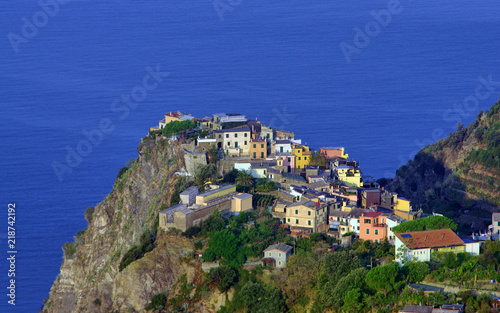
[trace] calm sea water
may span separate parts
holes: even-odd
[[[1,178],[0,251],[1,255],[0,286],[4,292],[0,297],[0,312],[34,312],[39,309],[59,271],[62,259],[61,246],[87,225],[82,212],[101,201],[110,190],[119,168],[136,155],[136,147],[142,136],[168,111],[183,110],[200,117],[217,112],[240,112],[274,126],[292,130],[314,149],[322,145],[344,146],[351,157],[360,161],[364,174],[376,177],[389,176],[421,146],[447,134],[460,122],[466,124],[473,120],[478,111],[488,109],[498,98],[499,86],[488,96],[484,88],[477,103],[467,97],[474,96],[479,76],[499,81],[500,21],[498,0],[485,0],[480,3],[462,0],[444,3],[433,1],[401,1],[398,5],[391,1],[283,1],[276,4],[261,0],[233,2],[225,1],[178,1],[170,2],[154,0],[146,2],[120,1],[105,3],[94,1],[72,1],[43,13],[36,1],[0,1],[2,35],[0,40]],[[105,136],[97,147],[79,146],[87,154],[80,164],[58,178],[52,167],[53,162],[66,163],[67,148],[76,149],[85,137],[82,132],[97,128],[102,120],[111,122],[114,130]],[[16,202],[16,307],[7,304],[7,205]],[[145,95],[139,92],[148,66],[171,74]],[[134,91],[141,102],[131,107],[126,115],[123,102],[113,105],[114,100]],[[340,45],[353,51],[348,63]],[[36,29],[24,25],[23,17],[36,23]],[[356,28],[369,32],[372,37],[362,38]],[[471,100],[464,108],[463,99]],[[447,112],[454,109],[460,114]]]

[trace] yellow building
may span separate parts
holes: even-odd
[[[396,193],[395,197],[395,201],[394,212],[395,215],[403,218],[409,220],[415,220],[417,216],[417,212],[413,212],[410,203],[410,201],[405,198],[399,197],[398,197]]]
[[[339,180],[348,184],[353,185],[357,187],[361,187],[361,172],[359,168],[355,168],[351,166],[347,166],[342,165],[338,166],[336,170],[338,179]]]
[[[312,153],[309,148],[308,146],[300,144],[293,144],[292,147],[292,151],[295,156],[295,167],[298,169],[305,169],[307,165],[309,165]]]
[[[252,195],[250,194],[245,193],[241,193],[237,195],[232,199],[232,207],[231,211],[236,212],[242,212],[247,211],[252,209]]]
[[[219,188],[202,193],[197,195],[196,198],[196,204],[201,205],[207,205],[212,199],[216,199],[223,196],[228,196],[236,192],[236,186],[234,185],[228,185]]]
[[[299,227],[310,228],[314,232],[322,232],[327,230],[327,217],[328,211],[326,203],[318,203],[308,200],[304,201],[298,202],[288,206],[286,209],[286,224],[292,227]]]

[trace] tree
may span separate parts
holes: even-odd
[[[360,312],[363,307],[362,296],[361,289],[359,288],[354,288],[356,289],[349,290],[346,294],[344,300],[344,304],[342,307],[342,311],[347,313],[352,312]]]
[[[217,149],[216,145],[213,145],[209,148],[208,153],[209,163],[212,164],[216,164],[219,159],[218,149]]]
[[[402,233],[412,231],[432,230],[439,229],[444,229],[449,228],[455,231],[457,228],[457,224],[453,222],[453,220],[444,216],[440,216],[436,215],[437,216],[431,216],[424,218],[405,222],[392,228],[393,233]]]
[[[416,261],[410,261],[405,263],[403,268],[402,269],[406,274],[406,278],[407,282],[412,283],[417,283],[422,281],[425,277],[427,275],[430,273],[429,265],[427,263]]]
[[[340,251],[333,254],[328,254],[325,258],[320,267],[320,271],[318,281],[318,285],[321,289],[327,282],[331,282],[335,286],[340,278],[346,275],[351,271],[362,266],[356,254],[345,251]]]
[[[174,121],[170,122],[163,127],[162,132],[163,136],[167,136],[181,132],[182,132],[189,129],[196,128],[197,126],[198,125],[194,122],[187,120],[183,121]]]
[[[218,288],[220,292],[226,292],[237,280],[238,276],[238,272],[234,268],[227,266],[219,266],[211,269],[208,275],[208,279],[209,283],[214,283]]]
[[[319,152],[314,152],[311,156],[309,165],[316,166],[318,166],[323,169],[328,168],[329,166],[328,162],[325,156]]]
[[[366,276],[366,284],[371,288],[378,291],[382,291],[385,297],[387,293],[393,290],[396,282],[396,278],[398,274],[399,270],[398,265],[392,264],[381,266],[374,267],[370,270]]]
[[[218,177],[218,173],[217,168],[215,165],[211,164],[207,164],[198,169],[196,173],[195,178],[194,180],[196,185],[200,188],[200,191],[204,191],[205,185],[206,182],[210,180],[216,180]]]
[[[327,282],[321,290],[320,295],[320,299],[324,308],[331,307],[335,309],[335,311],[339,311],[344,304],[344,300],[347,295],[348,291],[355,289],[361,289],[364,285],[367,272],[365,268],[361,267],[351,271],[348,275],[344,276],[335,284],[331,281]]]
[[[285,301],[280,290],[267,288],[259,282],[247,282],[243,287],[239,293],[239,297],[247,309],[247,312],[260,313],[274,312],[278,313],[282,312],[286,312],[286,308]]]
[[[234,234],[234,233],[227,229],[215,232],[210,238],[209,243],[209,248],[213,253],[219,257],[223,257],[225,259],[230,262],[237,257],[238,251],[238,240]]]
[[[236,179],[236,185],[244,188],[245,191],[247,191],[251,190],[254,185],[254,180],[251,174],[246,171],[239,171],[237,176]]]
[[[155,295],[154,295],[151,301],[146,308],[146,310],[159,310],[163,309],[166,303],[167,299],[167,298],[163,293],[159,293]]]

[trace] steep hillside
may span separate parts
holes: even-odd
[[[466,127],[458,125],[457,130],[444,139],[425,147],[410,162],[398,169],[394,180],[386,186],[389,190],[393,190],[412,201],[414,207],[422,207],[424,211],[442,213],[455,219],[464,231],[468,229],[485,230],[491,217],[490,213],[500,205],[500,101],[485,113],[480,112],[476,120]]]
[[[175,285],[182,276],[190,282],[200,273],[200,266],[193,262],[185,262],[186,257],[191,255],[193,248],[192,241],[183,237],[170,235],[160,232],[154,243],[155,248],[120,271],[119,266],[126,252],[141,241],[142,233],[156,237],[155,224],[158,211],[170,205],[170,198],[174,191],[177,178],[175,171],[184,166],[180,147],[176,143],[169,145],[166,140],[157,141],[149,140],[139,146],[139,156],[128,171],[122,171],[110,194],[97,207],[87,209],[85,216],[89,224],[85,230],[79,232],[75,238],[75,242],[65,244],[63,248],[65,254],[60,273],[55,282],[43,310],[45,312],[142,312],[155,294],[169,290],[175,290]],[[209,312],[201,307],[198,311]]]

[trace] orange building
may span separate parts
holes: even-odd
[[[387,238],[387,228],[386,217],[382,216],[382,212],[370,212],[362,215],[359,218],[360,225],[359,238],[363,240],[369,240],[372,242],[380,242]]]
[[[251,139],[250,144],[250,155],[251,159],[266,159],[267,157],[267,143],[266,139]]]

